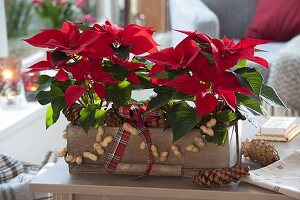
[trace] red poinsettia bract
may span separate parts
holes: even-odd
[[[43,31],[30,38],[25,40],[25,41],[33,46],[38,47],[44,48],[55,49],[71,54],[78,54],[86,48],[90,44],[97,40],[103,33],[93,30],[86,30],[81,32],[75,24],[71,22],[65,22],[62,26],[61,30],[52,29],[48,30],[41,30]]]
[[[190,64],[194,59],[197,55],[199,53],[200,49],[197,43],[193,40],[182,40],[174,49],[173,47],[169,48],[166,48],[160,51],[145,56],[146,59],[151,61],[157,64],[153,66],[150,75],[154,75],[159,72],[165,69],[175,70],[179,70],[184,68],[190,65]]]
[[[69,106],[73,104],[76,101],[84,94],[87,89],[92,89],[93,89],[100,99],[104,99],[106,94],[105,85],[115,84],[119,82],[113,78],[110,74],[102,70],[102,66],[101,62],[97,61],[90,61],[86,59],[82,59],[70,67],[70,71],[72,75],[76,81],[83,82],[89,84],[92,88],[88,88],[86,85],[82,86],[75,85],[71,86],[66,90],[65,97],[66,101]]]
[[[128,61],[128,59],[127,59],[124,61],[116,56],[115,55],[112,59],[113,63],[123,67],[128,70],[127,79],[131,82],[139,85],[140,83],[140,81],[138,77],[134,71],[145,66],[145,64],[141,63],[137,63]]]
[[[238,92],[246,94],[252,94],[252,92],[247,88],[241,86],[238,82],[235,75],[229,72],[218,72],[216,66],[208,66],[198,71],[194,71],[192,75],[186,74],[182,75],[178,77],[166,84],[166,85],[174,88],[179,91],[184,93],[189,94],[195,95],[196,99],[196,107],[198,115],[203,115],[208,114],[216,108],[218,104],[218,98],[223,99],[230,108],[235,112],[236,106],[236,99],[235,92]]]
[[[187,40],[193,39],[197,41],[200,45],[203,52],[211,54],[213,55],[215,65],[218,67],[219,71],[224,71],[233,67],[237,65],[238,61],[244,59],[252,61],[257,63],[267,68],[269,68],[268,62],[262,58],[254,56],[255,50],[255,46],[262,44],[268,43],[268,40],[263,40],[257,39],[247,38],[240,40],[236,45],[234,40],[230,40],[226,37],[220,40],[213,38],[206,34],[197,32],[179,31],[180,32],[188,35]]]
[[[108,20],[106,20],[104,25],[97,25],[99,24],[94,25],[94,29],[104,34],[102,38],[110,45],[114,45],[112,46],[117,49],[118,48],[122,46],[130,46],[131,53],[138,55],[148,52],[150,53],[153,52],[157,51],[157,48],[158,44],[154,41],[153,36],[152,38],[154,32],[151,27],[144,27],[134,24],[130,24],[124,27],[124,28],[117,26],[119,25],[114,24]]]

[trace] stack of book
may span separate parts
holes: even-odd
[[[300,125],[296,123],[296,118],[294,117],[271,117],[268,121],[261,126],[260,131],[256,136],[257,139],[259,139],[271,141],[288,141],[295,137],[299,132],[300,134]]]

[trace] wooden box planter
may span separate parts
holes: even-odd
[[[212,143],[208,143],[203,147],[201,147],[199,152],[190,152],[186,150],[186,146],[194,142],[194,138],[199,135],[199,129],[194,129],[173,144],[178,145],[183,155],[181,158],[176,157],[171,149],[173,137],[171,129],[165,130],[165,131],[161,128],[148,128],[151,135],[152,143],[157,146],[159,152],[168,151],[169,153],[167,160],[162,162],[158,158],[154,158],[154,164],[150,175],[163,176],[191,176],[201,169],[206,168],[218,168],[231,166],[235,164],[239,158],[239,154],[237,150],[237,145],[240,145],[240,137],[236,137],[235,126],[230,126],[229,128],[227,140],[222,148]],[[113,145],[113,141],[105,150],[105,154],[100,156],[93,147],[96,139],[97,129],[91,128],[87,134],[79,126],[67,125],[67,147],[69,155],[78,156],[82,156],[84,152],[90,152],[96,154],[99,158],[95,161],[83,157],[83,164],[69,163],[69,171],[72,173],[94,173],[105,174],[104,164],[108,155],[111,151]],[[114,174],[121,174],[142,175],[147,166],[147,161],[148,155],[146,149],[142,150],[139,148],[142,141],[141,137],[131,135],[124,154]],[[104,137],[109,135],[116,136],[119,127],[105,127]],[[239,122],[238,129],[238,133],[241,130]]]

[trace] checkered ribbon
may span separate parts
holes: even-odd
[[[138,131],[138,135],[145,141],[146,147],[148,150],[148,166],[144,174],[138,178],[141,178],[149,175],[152,169],[153,163],[153,156],[151,150],[151,139],[149,131],[145,125],[145,124],[154,120],[162,114],[158,110],[154,109],[150,112],[146,112],[146,106],[141,106],[137,104],[132,104],[132,105],[121,107],[119,107],[119,113],[121,116],[130,120],[130,124],[135,127]],[[118,165],[125,151],[128,141],[130,137],[131,133],[127,131],[125,131],[123,127],[120,127],[116,136],[114,140],[113,150],[110,152],[106,161],[105,166],[106,171],[110,174],[114,173],[114,172]]]

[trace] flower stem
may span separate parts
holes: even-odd
[[[99,107],[100,107],[100,110],[102,108],[103,104],[103,99],[101,99]]]

